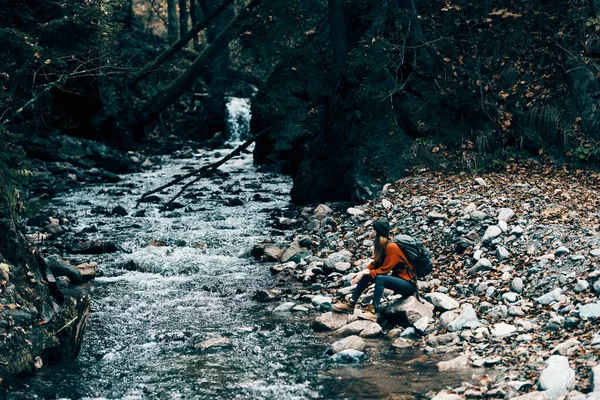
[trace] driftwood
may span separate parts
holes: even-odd
[[[191,177],[196,176],[196,178],[184,185],[179,192],[168,201],[162,208],[167,208],[189,187],[203,178],[213,173],[219,167],[238,155],[258,139],[268,133],[274,125],[265,129],[243,143],[229,154],[218,161],[189,172],[189,173],[174,179],[166,184],[143,194],[136,203],[136,207],[146,197],[161,191],[177,184]]]

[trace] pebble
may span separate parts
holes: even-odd
[[[484,235],[482,240],[485,242],[489,240],[493,239],[501,235],[502,234],[502,230],[497,226],[496,225],[492,225],[487,228]]]
[[[364,211],[356,208],[351,207],[347,209],[347,213],[354,216],[363,215],[364,213]]]
[[[575,293],[580,293],[588,289],[590,285],[589,284],[586,280],[579,280],[576,285],[574,289]]]
[[[521,294],[523,291],[524,286],[523,281],[520,277],[517,277],[512,280],[510,287],[511,291]]]

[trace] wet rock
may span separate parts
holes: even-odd
[[[359,351],[351,349],[347,349],[335,354],[331,357],[334,362],[343,363],[361,363],[367,358],[364,352]]]
[[[459,307],[459,303],[455,300],[448,296],[444,294],[436,292],[432,292],[434,293],[429,293],[424,296],[428,301],[432,303],[437,310],[442,311],[448,311],[456,309]]]
[[[330,348],[330,354],[334,354],[344,350],[353,349],[351,350],[363,351],[366,346],[366,344],[364,340],[358,336],[352,335],[333,343]]]
[[[433,317],[434,306],[428,302],[421,303],[414,295],[409,297],[396,300],[385,309],[385,314],[388,319],[395,321],[407,322],[412,325],[424,316],[431,318]]]
[[[318,296],[314,296],[311,300],[311,304],[316,307],[319,307],[325,303],[332,303],[332,299],[333,298],[324,296],[316,295]]]
[[[276,289],[268,289],[266,290],[261,290],[256,293],[255,297],[257,301],[262,302],[266,302],[277,301],[281,299],[281,291]]]
[[[540,376],[538,385],[540,389],[545,391],[546,396],[551,400],[557,399],[568,394],[570,390],[574,388],[575,384],[575,372],[570,366],[567,358],[559,355],[553,355],[545,362],[545,367]]]
[[[298,243],[292,242],[288,247],[281,256],[281,262],[285,263],[289,261],[300,262],[304,256],[305,257],[311,255],[311,252],[301,248],[301,247]]]
[[[122,216],[126,216],[129,214],[127,210],[122,206],[121,207],[120,205],[113,208],[112,213],[114,215]]]
[[[252,256],[258,259],[263,258],[267,261],[279,261],[282,256],[284,252],[282,249],[273,244],[267,243],[261,243],[254,246],[251,252]]]
[[[45,258],[45,261],[55,277],[66,276],[72,284],[81,284],[83,281],[80,271],[76,268],[65,261],[58,255],[52,255]]]
[[[438,362],[437,365],[438,370],[442,372],[445,371],[452,371],[470,369],[470,355],[462,355],[447,361]]]
[[[30,312],[24,309],[6,309],[2,312],[1,316],[7,318],[11,321],[11,325],[16,326],[28,326],[34,323],[35,319],[34,315]]]
[[[53,237],[55,238],[59,236],[64,233],[64,231],[59,225],[54,223],[50,223],[44,227],[44,232],[49,234]]]
[[[234,197],[236,198],[227,198],[224,203],[224,205],[234,207],[239,206],[243,206],[244,204],[243,200],[239,199],[241,198]]]
[[[343,326],[336,330],[333,334],[334,336],[343,337],[351,335],[360,335],[362,332],[364,330],[371,325],[376,323],[366,320],[357,320]]]
[[[296,303],[292,302],[286,302],[276,307],[273,311],[274,312],[292,312],[293,308],[295,307]]]
[[[475,329],[481,325],[481,324],[478,320],[476,313],[472,306],[470,304],[466,304],[458,318],[457,318],[448,325],[448,329],[450,332],[454,332],[462,330],[466,327],[467,328]]]
[[[150,195],[137,200],[141,203],[160,203],[162,202],[162,198],[160,196],[156,195]]]
[[[96,277],[97,273],[97,263],[93,262],[88,262],[90,263],[85,263],[75,266],[79,271],[83,280],[90,280]]]
[[[228,349],[233,347],[233,342],[231,339],[223,337],[209,339],[197,344],[194,344],[193,347],[202,351],[213,350],[224,349]]]
[[[375,338],[381,336],[383,331],[381,326],[377,323],[373,323],[369,325],[367,325],[367,326],[360,334],[359,336],[363,338]]]
[[[317,331],[333,331],[345,326],[348,322],[349,315],[340,313],[327,312],[319,316],[318,316],[312,324],[313,329]]]
[[[585,319],[594,319],[600,317],[600,303],[591,303],[593,304],[588,304],[584,305],[579,308],[579,314],[580,318]]]

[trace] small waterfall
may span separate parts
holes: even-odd
[[[228,97],[226,105],[227,123],[227,130],[228,128],[227,136],[229,142],[240,142],[245,140],[249,137],[251,112],[250,99],[248,98]]]

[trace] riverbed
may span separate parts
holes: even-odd
[[[75,362],[45,368],[23,380],[11,395],[10,399],[294,399],[331,398],[363,399],[378,398],[423,398],[426,392],[456,385],[471,377],[453,373],[438,373],[435,364],[439,359],[416,350],[394,349],[386,339],[369,341],[368,363],[360,365],[340,365],[332,362],[325,351],[333,339],[326,334],[314,332],[309,326],[316,314],[278,314],[271,311],[278,304],[264,304],[253,300],[256,291],[275,287],[276,281],[267,264],[255,261],[248,255],[252,246],[268,237],[284,242],[286,233],[272,228],[272,216],[295,211],[289,200],[291,181],[288,177],[262,171],[253,166],[251,154],[245,153],[221,167],[222,175],[200,181],[185,192],[174,209],[162,211],[159,203],[135,203],[141,194],[195,168],[220,159],[230,150],[198,150],[184,156],[162,156],[154,169],[122,176],[120,183],[87,184],[53,199],[50,206],[71,220],[71,232],[63,237],[63,242],[80,238],[117,242],[121,252],[89,256],[61,254],[64,258],[77,262],[92,261],[99,263],[102,275],[93,281],[93,303],[80,355]],[[215,337],[226,337],[234,341],[231,349],[202,352],[194,347],[195,343]],[[129,212],[126,216],[103,215],[92,211],[101,208],[111,209],[119,204]],[[180,185],[158,194],[163,203],[177,192]]]

